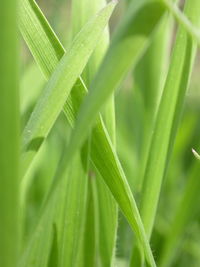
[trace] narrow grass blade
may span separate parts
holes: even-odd
[[[82,266],[82,250],[83,242],[84,226],[86,218],[86,205],[87,189],[88,179],[86,170],[83,169],[82,162],[79,155],[77,155],[70,166],[70,170],[69,174],[67,178],[67,182],[65,191],[64,208],[64,213],[62,229],[61,250],[59,267]]]
[[[171,23],[170,17],[167,13],[166,15],[162,20],[152,42],[144,56],[141,60],[133,73],[135,81],[136,88],[133,88],[138,91],[135,93],[141,97],[142,94],[143,104],[143,108],[142,112],[138,114],[136,109],[135,111],[135,115],[136,124],[139,124],[141,128],[142,138],[141,145],[139,142],[138,149],[139,159],[138,170],[139,176],[136,181],[139,185],[139,190],[141,191],[143,180],[146,163],[148,155],[151,138],[151,132],[152,132],[156,114],[161,94],[162,94],[163,85],[165,77],[164,78],[164,73],[166,73],[169,61],[169,44],[171,33],[170,29]],[[142,266],[143,262],[143,255],[141,255],[140,250],[136,243],[134,241],[130,266]],[[135,141],[135,147],[137,144]],[[145,74],[145,80],[144,77],[144,72]]]
[[[72,87],[83,70],[90,56],[96,45],[101,34],[107,23],[115,5],[113,2],[107,6],[96,16],[89,22],[77,36],[69,49],[59,63],[46,86],[27,124],[23,133],[23,144],[22,167],[23,174],[26,171],[30,163],[34,157],[42,143],[47,136],[59,114],[60,113]],[[26,27],[30,27],[29,23]]]
[[[189,178],[188,182],[186,183],[185,190],[182,197],[179,205],[178,206],[168,232],[166,233],[166,237],[160,259],[159,266],[163,267],[172,266],[174,258],[179,247],[181,241],[181,237],[182,237],[187,226],[193,217],[193,216],[198,209],[199,208],[195,208],[197,203],[199,202],[199,196],[200,178],[199,180],[200,163],[194,159],[194,164],[193,162],[188,179]]]
[[[79,266],[82,267],[92,267],[97,265],[97,228],[96,226],[98,217],[97,216],[98,211],[97,210],[97,200],[96,193],[95,180],[92,173],[88,176],[89,181],[88,182],[88,190],[86,208],[85,218],[85,222],[83,236],[83,241],[82,254],[81,261]]]
[[[0,14],[1,33],[0,36],[0,123],[1,127],[0,134],[0,266],[9,267],[16,267],[19,249],[19,226],[20,228],[19,219],[19,101],[18,68],[18,60],[17,23],[16,15],[17,11],[17,1],[12,1],[8,0],[1,3]]]
[[[176,42],[174,46],[173,54],[168,75],[158,111],[156,122],[153,134],[145,173],[143,194],[141,206],[141,213],[147,234],[150,237],[153,226],[156,211],[160,192],[161,185],[164,173],[174,140],[178,125],[178,123],[181,111],[193,64],[194,56],[196,48],[191,40],[183,28],[180,28],[178,32]],[[185,11],[195,25],[200,25],[199,16],[200,8],[199,1],[187,1]]]
[[[96,174],[92,165],[89,172],[89,177],[88,197],[92,198],[95,204],[91,205],[91,200],[88,200],[89,209],[87,209],[87,218],[91,219],[86,220],[85,239],[84,249],[85,253],[89,257],[84,257],[83,265],[88,266],[94,266],[95,260],[100,262],[101,266],[111,266],[114,257],[117,225],[117,210],[116,203],[107,187],[99,175],[98,170]],[[72,5],[72,30],[74,35],[78,32],[91,16],[92,16],[106,4],[106,0],[95,0],[91,6],[90,0],[73,0]],[[82,77],[87,87],[88,87],[95,75],[104,56],[109,44],[109,29],[106,27],[99,42],[99,44],[94,51],[88,62],[87,66],[82,74]],[[113,143],[115,143],[115,122],[114,99],[113,96],[108,103],[104,116],[106,122],[106,126],[110,135],[112,138]],[[91,235],[94,238],[91,240]]]
[[[175,3],[174,3],[170,0],[162,0],[165,5],[180,25],[182,25],[188,33],[192,38],[193,39],[197,41],[199,47],[200,45],[200,31],[198,27],[192,23],[191,22],[188,18],[188,16],[185,16],[179,9]]]
[[[135,70],[133,75],[135,80],[135,86],[134,90],[137,90],[136,95],[142,96],[143,102],[143,109],[140,116],[138,116],[138,112],[135,117],[136,123],[140,125],[142,134],[143,134],[141,144],[138,145],[138,150],[140,165],[139,163],[138,170],[139,176],[136,181],[140,184],[140,190],[142,187],[142,183],[150,142],[150,134],[152,130],[158,106],[162,92],[165,76],[169,63],[169,51],[171,31],[171,17],[167,14],[162,20],[150,46],[144,56],[139,63]],[[143,77],[145,72],[145,78]],[[135,114],[137,111],[135,109]]]
[[[50,27],[49,23],[43,15],[41,11],[38,6],[34,0],[19,0],[20,5],[19,6],[19,26],[24,39],[28,45],[31,52],[42,71],[47,79],[52,74],[56,67],[59,61],[64,54],[64,49],[59,41],[57,37]],[[45,58],[47,60],[42,60]]]

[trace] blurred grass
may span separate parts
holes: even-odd
[[[1,3],[0,14],[0,22],[1,26],[0,37],[0,106],[0,182],[0,266],[10,267],[13,266],[17,266],[17,262],[19,257],[20,243],[20,239],[19,232],[20,228],[19,205],[19,148],[19,99],[19,83],[18,79],[19,71],[19,52],[17,30],[17,1],[12,1],[8,0]]]
[[[151,147],[148,161],[147,161],[151,132],[155,137],[154,122],[157,115],[158,105],[166,79],[168,68],[172,68],[178,73],[181,68],[185,53],[180,58],[180,47],[184,45],[183,39],[175,54],[177,60],[176,67],[171,59],[177,33],[178,23],[168,14],[148,41],[148,44],[138,59],[134,71],[131,64],[127,67],[126,75],[115,88],[111,86],[109,90],[114,92],[115,104],[109,104],[109,97],[105,96],[105,103],[99,98],[100,94],[90,99],[103,104],[101,110],[106,128],[92,128],[90,119],[81,131],[79,139],[87,138],[86,147],[78,148],[75,156],[66,169],[61,163],[66,156],[71,132],[71,126],[77,126],[76,116],[86,92],[84,87],[83,94],[77,94],[73,88],[72,98],[78,101],[69,102],[71,106],[64,109],[69,121],[61,114],[59,116],[21,185],[20,200],[22,215],[22,250],[18,266],[47,267],[89,266],[94,267],[129,267],[133,250],[138,242],[124,215],[120,212],[117,220],[116,205],[107,184],[119,202],[119,189],[113,192],[111,180],[114,181],[121,176],[127,178],[127,190],[134,196],[137,206],[143,201],[143,217],[146,209],[152,200],[148,193],[145,202],[142,187],[148,175],[151,184],[154,177],[155,168],[152,168],[152,173],[144,176],[146,162],[153,159]],[[148,235],[152,231],[150,243],[157,266],[199,267],[200,263],[200,245],[199,188],[200,184],[199,175],[200,162],[193,155],[191,149],[200,152],[199,131],[200,133],[199,52],[197,54],[188,89],[181,101],[183,111],[174,137],[168,135],[170,143],[174,141],[173,149],[161,168],[161,158],[166,156],[161,151],[161,146],[168,144],[163,137],[157,148],[154,157],[158,163],[155,167],[165,173],[161,189],[157,181],[154,187],[160,194],[154,222],[148,228]],[[16,88],[18,83],[15,77],[17,66],[13,64],[16,53],[16,38],[15,9],[10,17],[0,16],[0,21],[14,24],[12,31],[2,32],[0,46],[1,61],[0,66],[1,83],[0,114],[1,129],[0,138],[0,180],[2,184],[0,188],[0,233],[0,266],[15,267],[16,255],[17,234],[16,229],[18,223],[17,214],[12,212],[12,226],[3,220],[9,211],[17,211],[18,205],[18,180],[5,179],[5,177],[17,177],[19,144],[18,135],[18,127],[15,123],[18,119]],[[133,58],[127,48],[120,53],[113,54],[112,46],[116,39],[114,32],[118,32],[121,22],[130,12],[130,4],[135,12],[140,5],[153,2],[153,0],[139,2],[126,0],[118,4],[110,22],[111,43],[107,31],[99,41],[99,45],[87,64],[82,77],[89,90],[97,90],[98,82],[104,85],[100,88],[105,91],[109,81],[126,58],[132,62]],[[103,8],[103,0],[87,1],[53,0],[49,1],[37,0],[38,3],[66,50],[70,47],[72,38],[101,7],[94,4],[99,2]],[[26,125],[32,111],[46,85],[46,80],[22,41],[22,43],[20,93],[21,130]],[[48,64],[44,64],[42,69],[48,79],[65,51],[61,46],[61,50],[54,50]],[[157,132],[162,133],[167,125],[167,120],[172,104],[172,100],[165,105],[166,116],[161,116],[162,128]],[[187,4],[194,8],[197,16],[192,10],[188,19],[199,19],[195,2],[199,8],[198,1],[185,0]],[[111,60],[104,65],[100,64],[107,48],[111,51]],[[64,177],[54,193],[55,178]],[[110,139],[113,143],[116,134],[116,146],[110,154]],[[107,75],[98,78],[99,65]],[[13,46],[9,48],[12,53],[4,53],[12,39]],[[120,170],[122,164],[124,174],[113,173],[113,170]],[[190,70],[185,69],[185,73],[180,75],[185,80]],[[107,161],[107,155],[115,155],[113,161]],[[139,267],[135,260],[133,256],[131,266]],[[182,34],[191,41],[183,26]],[[171,94],[175,93],[174,83],[170,86]],[[112,162],[119,162],[120,166],[113,167]],[[11,129],[6,127],[12,127],[12,138],[8,133]],[[96,134],[97,139],[92,139],[92,133]],[[92,116],[100,110],[96,107]],[[42,56],[48,58],[47,50]],[[99,138],[106,134],[108,139]],[[40,28],[36,24],[35,33]],[[142,20],[135,25],[141,26]],[[144,219],[144,225],[150,224]],[[150,16],[155,20],[155,13]],[[179,81],[176,74],[174,81]],[[128,204],[123,204],[124,211]],[[9,228],[9,235],[4,230]],[[6,82],[12,83],[16,86],[11,86]],[[10,242],[5,246],[6,239]],[[10,39],[4,42],[8,35]],[[89,100],[86,105],[92,105]],[[116,109],[116,116],[112,115]],[[16,181],[10,185],[10,181]],[[14,101],[12,106],[10,101]]]

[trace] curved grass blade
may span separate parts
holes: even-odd
[[[19,220],[19,101],[18,68],[18,58],[17,27],[17,1],[12,1],[8,0],[1,3],[0,14],[0,24],[2,25],[0,39],[0,123],[1,127],[0,134],[0,266],[9,267],[16,267],[20,243],[19,229],[20,225]]]
[[[183,104],[186,90],[187,89],[192,69],[196,47],[188,35],[183,28],[180,28],[178,33],[168,74],[158,111],[155,124],[154,131],[152,136],[150,150],[147,163],[144,180],[144,185],[141,206],[141,214],[147,234],[150,237],[153,226],[156,211],[159,197],[162,180],[174,141]],[[199,1],[187,1],[186,6],[186,13],[196,25],[199,25],[200,21],[198,16],[200,9]]]
[[[83,70],[90,56],[96,45],[103,30],[107,23],[115,5],[113,1],[112,3],[107,5],[104,9],[87,24],[77,36],[63,58],[61,60],[53,73],[36,105],[23,133],[23,141],[22,168],[24,174],[30,163],[36,154],[39,148],[49,132],[62,109],[72,87]],[[30,25],[26,26],[30,28]]]

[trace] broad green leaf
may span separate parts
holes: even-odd
[[[22,173],[24,174],[33,158],[37,152],[43,141],[47,136],[58,116],[62,109],[71,89],[84,68],[90,56],[96,45],[101,34],[107,23],[115,5],[113,1],[112,3],[108,5],[86,25],[74,40],[66,53],[60,61],[48,82],[32,113],[30,118],[24,130],[23,135]],[[27,23],[27,28],[32,27]],[[34,44],[34,41],[30,42]]]
[[[176,41],[174,46],[173,53],[167,78],[157,114],[156,121],[152,137],[144,179],[144,185],[141,204],[141,214],[147,234],[150,238],[155,216],[163,177],[165,171],[176,133],[184,99],[192,69],[196,48],[191,39],[182,27],[181,27],[178,32]],[[200,21],[198,16],[200,9],[199,1],[186,1],[186,14],[190,17],[191,21],[197,25],[199,25]]]
[[[16,267],[20,242],[19,237],[20,220],[19,215],[19,95],[18,72],[18,53],[17,30],[17,21],[16,17],[17,9],[17,1],[11,1],[9,0],[1,2],[0,15],[1,32],[0,37],[0,129],[1,127],[0,134],[0,266],[9,267]]]

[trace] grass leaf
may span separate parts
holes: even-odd
[[[17,1],[12,1],[8,0],[1,3],[0,14],[0,22],[2,26],[0,40],[0,122],[1,127],[0,136],[0,266],[9,267],[15,267],[17,262],[20,243],[19,236],[20,221],[19,214],[19,132],[19,95],[18,72],[18,64],[17,19]]]

